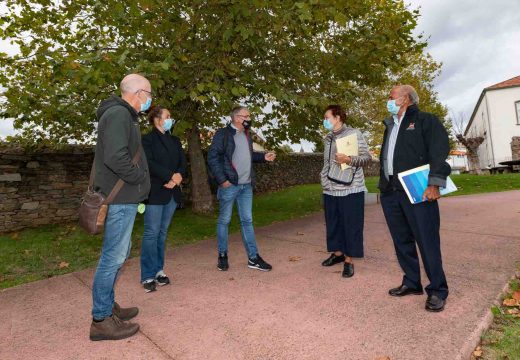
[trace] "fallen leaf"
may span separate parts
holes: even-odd
[[[474,356],[477,357],[482,357],[482,355],[483,351],[481,350],[475,350],[473,353]]]
[[[229,280],[231,281],[235,280],[234,277],[230,277]]]
[[[512,296],[513,299],[520,300],[520,291],[515,291]]]
[[[289,261],[293,262],[300,261],[302,258],[299,256],[289,256]]]
[[[391,360],[390,357],[386,356],[384,357],[379,357],[375,359],[377,360]]]
[[[63,261],[61,262],[60,262],[58,266],[59,266],[60,269],[69,267],[69,263]]]
[[[511,309],[507,309],[507,313],[511,315],[516,314],[520,314],[520,310],[518,308],[515,308]]]
[[[297,236],[298,235],[302,236],[300,235],[306,235],[302,232],[297,232]]]
[[[503,301],[503,305],[505,306],[512,307],[517,306],[519,305],[519,301],[515,299],[506,299]]]
[[[19,238],[19,234],[20,233],[16,232],[11,234],[11,238],[14,240],[17,240]]]

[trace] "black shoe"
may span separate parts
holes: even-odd
[[[156,285],[162,286],[170,284],[170,282],[169,278],[165,275],[160,275],[155,278]]]
[[[155,280],[147,280],[142,283],[143,285],[143,287],[147,293],[151,292],[156,291],[156,284]]]
[[[344,266],[344,268],[342,273],[342,277],[347,278],[352,277],[354,274],[354,267],[353,263],[346,263],[345,261]]]
[[[272,270],[272,266],[264,261],[260,256],[261,255],[257,255],[256,258],[249,258],[248,263],[248,267],[252,269],[255,269],[263,271],[268,271]]]
[[[426,301],[425,308],[427,311],[434,312],[439,312],[444,310],[444,308],[446,300],[442,299],[435,295],[429,295]]]
[[[345,261],[345,257],[343,254],[339,256],[338,256],[333,253],[332,253],[329,258],[328,258],[322,262],[322,266],[331,266]]]
[[[226,271],[229,269],[228,258],[227,253],[219,253],[218,260],[218,264],[217,266],[218,270],[222,271]]]
[[[401,285],[400,287],[394,288],[389,290],[389,295],[399,297],[409,295],[422,295],[423,293],[422,287],[421,289],[416,289],[410,288],[405,285]]]

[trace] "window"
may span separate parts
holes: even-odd
[[[516,101],[515,104],[516,115],[517,121],[517,125],[520,125],[520,101]]]

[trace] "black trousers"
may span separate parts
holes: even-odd
[[[331,252],[340,251],[348,257],[353,257],[360,258],[364,256],[363,241],[364,213],[364,192],[342,196],[333,196],[324,194],[324,205],[326,225],[327,251]]]
[[[444,299],[448,297],[448,288],[445,274],[443,270],[440,243],[440,215],[437,201],[412,204],[404,191],[395,190],[388,192],[382,193],[380,197],[383,210],[393,241],[398,261],[404,273],[402,284],[412,288],[422,288],[419,261],[416,247],[416,243],[419,249],[426,273],[429,279],[430,283],[425,289],[429,295],[436,295]]]

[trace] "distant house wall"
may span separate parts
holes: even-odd
[[[485,89],[481,99],[466,132],[466,137],[473,137],[484,136],[484,141],[478,149],[479,162],[482,169],[500,167],[500,162],[511,160],[512,156],[511,152],[510,143],[513,136],[520,136],[520,126],[517,112],[516,103],[520,101],[520,87],[510,87],[512,88],[490,89]]]
[[[493,147],[494,161],[491,161],[495,168],[501,161],[507,161],[512,159],[510,143],[513,136],[520,136],[520,126],[518,123],[515,105],[515,102],[520,101],[520,87],[513,88],[509,88],[490,91],[487,92],[488,102],[490,112],[491,126],[491,133],[493,141]]]

